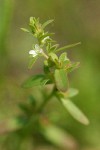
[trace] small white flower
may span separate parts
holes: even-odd
[[[36,44],[35,47],[35,51],[38,53],[42,53],[42,49],[40,48],[38,44]]]
[[[35,57],[39,54],[42,53],[42,49],[40,48],[38,44],[36,44],[34,48],[34,49],[29,51],[29,54],[33,56],[31,57]]]
[[[35,50],[31,50],[30,49],[29,54],[33,56],[31,57],[36,57],[38,55]]]

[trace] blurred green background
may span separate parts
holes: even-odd
[[[100,150],[100,0],[27,0],[0,0],[0,119],[1,121],[17,114],[19,110],[16,104],[21,101],[26,101],[28,94],[33,91],[27,90],[23,90],[20,86],[23,81],[27,77],[32,74],[36,74],[42,71],[42,60],[36,63],[34,67],[31,71],[27,69],[28,61],[28,51],[33,47],[31,47],[34,42],[33,38],[20,30],[21,27],[25,27],[27,28],[30,16],[39,17],[41,22],[43,22],[49,19],[53,19],[55,20],[51,27],[48,28],[48,30],[56,33],[53,37],[62,45],[69,44],[82,41],[81,45],[69,50],[68,56],[74,61],[80,61],[80,68],[73,72],[70,77],[70,86],[79,89],[79,95],[72,99],[83,111],[88,117],[90,121],[90,125],[86,126],[82,125],[73,119],[70,115],[66,113],[60,105],[55,103],[54,107],[50,107],[49,111],[58,110],[61,119],[56,123],[63,128],[72,135],[78,142],[82,150]]]

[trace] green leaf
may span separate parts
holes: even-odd
[[[56,85],[58,90],[64,92],[66,92],[68,87],[68,82],[67,75],[64,69],[56,69],[54,75]]]
[[[36,23],[36,19],[34,17],[30,17],[30,24],[33,25]]]
[[[23,103],[19,103],[19,105],[18,105],[21,110],[27,114],[31,113],[30,112],[29,106],[28,105]]]
[[[73,88],[69,88],[67,92],[67,97],[71,98],[72,97],[76,96],[79,92],[78,90]]]
[[[78,107],[72,102],[70,100],[61,98],[61,101],[63,105],[73,117],[75,119],[81,123],[85,125],[88,125],[89,124],[89,120],[88,119]]]
[[[29,33],[30,31],[28,29],[24,28],[20,28],[22,31],[27,32]]]
[[[36,61],[38,57],[31,57],[29,61],[28,68],[29,69],[31,69],[34,64]]]
[[[54,21],[53,19],[51,20],[49,20],[44,23],[43,23],[42,27],[43,29],[48,25]]]
[[[44,70],[45,74],[51,73],[50,72],[48,64],[48,61],[46,59],[44,62]]]
[[[49,53],[49,55],[51,58],[54,63],[57,59],[58,61],[58,56],[54,53],[53,52]]]
[[[73,44],[62,47],[54,51],[57,52],[67,49],[74,47],[81,44],[81,42],[80,42]]]
[[[15,131],[21,128],[22,126],[18,121],[16,118],[11,118],[1,121],[0,122],[0,135],[2,135],[10,133]]]
[[[34,108],[36,105],[36,99],[32,96],[34,95],[30,95],[29,98],[29,104],[31,104]]]
[[[68,91],[60,94],[64,96],[64,98],[71,98],[77,95],[79,92],[78,90],[73,88],[70,88],[67,90]]]
[[[46,85],[49,81],[49,79],[45,79],[41,82],[41,86],[42,86]]]
[[[74,149],[75,149],[75,148],[77,144],[76,140],[70,135],[67,133],[62,129],[57,127],[57,126],[50,124],[45,124],[47,125],[43,125],[42,132],[42,133],[46,139],[55,145],[61,148],[62,149],[71,149],[69,150]]]
[[[67,53],[65,52],[61,54],[59,58],[59,61],[63,62],[64,61],[69,60],[67,57]]]
[[[50,36],[54,35],[54,33],[50,33],[46,32],[46,33],[40,36],[39,39],[42,40],[47,37]]]
[[[59,45],[60,44],[56,44],[52,46],[48,49],[48,52],[52,52],[56,50]]]
[[[69,68],[67,68],[67,72],[71,72],[79,67],[80,63],[81,62],[75,62],[74,64],[73,62]]]
[[[40,86],[38,85],[44,86],[49,80],[50,79],[45,79],[47,78],[43,75],[35,75],[31,77],[25,81],[22,85],[23,88],[30,88],[34,86]]]

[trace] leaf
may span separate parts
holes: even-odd
[[[62,68],[66,69],[67,67],[68,65],[69,67],[70,61],[67,57],[67,53],[65,52],[61,54],[59,58],[59,63],[61,67]]]
[[[30,114],[30,110],[28,105],[23,103],[19,103],[19,105],[18,105],[21,110],[27,114]]]
[[[47,37],[50,36],[54,35],[54,33],[50,33],[46,32],[47,33],[43,34],[38,38],[41,40],[42,40]]]
[[[73,44],[62,47],[54,51],[57,52],[67,49],[74,47],[82,43],[80,42]]]
[[[47,42],[46,51],[47,49],[48,53],[53,52],[56,50],[59,45],[60,44],[51,45],[50,41],[48,44]]]
[[[30,17],[30,24],[33,25],[36,23],[36,19],[34,17]]]
[[[9,133],[13,132],[21,128],[22,126],[18,121],[16,118],[8,118],[8,119],[1,121],[0,122],[0,135],[3,134],[3,136],[6,132],[6,134]]]
[[[29,104],[31,104],[34,108],[36,105],[36,101],[34,97],[32,96],[34,95],[30,95],[29,98]]]
[[[49,52],[49,55],[53,61],[54,62],[59,59],[58,58],[58,57],[55,53],[51,52],[50,54]]]
[[[20,28],[22,31],[27,32],[29,33],[30,31],[28,29],[24,28]]]
[[[65,98],[70,98],[75,96],[80,92],[78,90],[73,88],[70,88],[66,91],[68,92],[62,93]]]
[[[45,74],[51,73],[50,72],[48,65],[48,61],[46,59],[44,62],[44,70]]]
[[[34,86],[38,86],[41,85],[42,86],[46,84],[49,80],[50,79],[45,79],[47,78],[43,75],[35,75],[31,77],[25,81],[22,85],[23,88],[30,88]]]
[[[50,124],[45,124],[47,125],[43,125],[42,133],[46,139],[55,145],[61,148],[66,149],[77,149],[75,148],[77,145],[77,143],[73,137],[60,128],[57,127],[57,126]]]
[[[75,62],[74,64],[73,62],[69,68],[67,68],[67,72],[71,72],[79,67],[80,63],[81,62]]]
[[[64,61],[69,60],[67,57],[67,53],[65,52],[61,54],[59,58],[59,61],[62,61],[60,62]]]
[[[43,23],[42,27],[43,29],[48,25],[54,21],[53,19],[51,20],[49,20],[44,23]]]
[[[75,119],[81,123],[85,125],[88,125],[89,124],[89,120],[88,119],[78,107],[73,103],[69,100],[67,99],[68,100],[61,98],[61,101],[63,105],[73,117]]]
[[[38,57],[31,57],[29,61],[28,68],[31,69],[33,65],[36,61]]]
[[[80,92],[78,90],[73,88],[69,88],[67,92],[67,97],[71,97],[70,98],[75,96]]]
[[[68,81],[66,73],[64,69],[56,69],[54,75],[56,85],[58,90],[63,92],[67,92],[66,91],[68,87]]]

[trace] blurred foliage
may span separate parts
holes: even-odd
[[[39,17],[43,21],[54,18],[56,24],[49,29],[57,33],[56,34],[55,37],[62,46],[64,45],[81,41],[82,43],[79,47],[73,48],[75,49],[69,51],[69,55],[73,60],[77,60],[81,62],[81,67],[70,76],[70,81],[72,78],[72,86],[79,89],[80,93],[78,96],[73,99],[78,106],[85,112],[90,120],[90,124],[87,128],[81,125],[71,118],[55,100],[49,103],[46,110],[47,116],[51,116],[51,120],[60,127],[65,130],[75,138],[81,150],[99,150],[100,148],[100,103],[99,99],[100,95],[100,71],[99,67],[100,63],[100,29],[99,31],[100,21],[99,17],[100,11],[100,1],[98,0],[93,1],[79,0],[73,1],[75,0],[54,0],[56,1],[51,0],[45,1],[47,0],[27,0],[29,1],[23,0],[19,1],[9,0],[0,0],[0,122],[15,115],[19,113],[19,110],[17,106],[18,102],[22,101],[26,101],[29,94],[33,91],[38,101],[40,101],[40,95],[38,95],[37,89],[27,90],[21,89],[20,85],[24,80],[27,76],[41,72],[41,65],[42,60],[40,58],[40,63],[36,64],[34,68],[35,71],[27,71],[28,57],[28,52],[34,40],[33,37],[29,37],[27,34],[23,34],[20,30],[20,28],[27,25],[28,19],[31,16]],[[38,149],[44,150],[47,149],[53,149],[52,144],[48,147],[46,142],[42,147],[38,142]],[[25,145],[30,145],[31,150],[30,140],[29,142],[25,139],[23,142],[23,150]],[[2,146],[3,141],[5,138],[4,134],[0,139],[1,142],[0,146]],[[24,42],[27,40],[29,42]],[[4,129],[2,127],[0,130]]]

